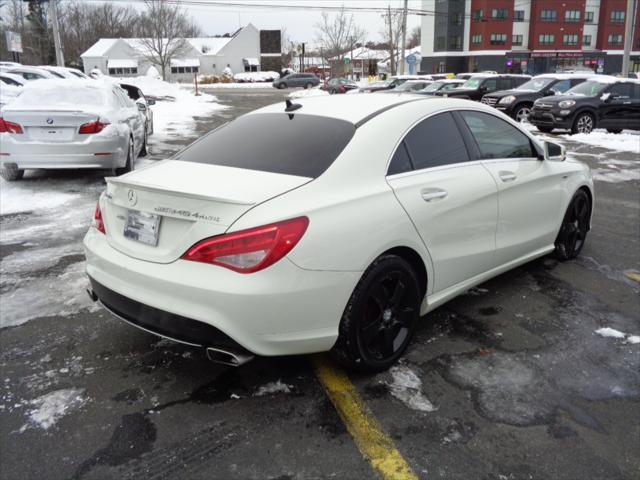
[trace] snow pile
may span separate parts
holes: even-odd
[[[0,90],[0,108],[9,103],[23,91],[23,87],[13,86],[15,85],[9,85],[2,83]]]
[[[630,131],[626,130],[618,134],[610,133],[597,129],[588,134],[562,135],[562,137],[568,140],[602,148],[621,151],[627,151],[640,154],[640,131]]]
[[[325,90],[321,90],[319,86],[311,88],[292,92],[287,96],[291,99],[300,98],[304,98],[318,96],[325,96],[330,94]]]
[[[260,72],[248,72],[238,73],[232,76],[235,82],[271,82],[279,78],[280,76],[277,72],[271,71],[264,71]]]
[[[636,344],[640,343],[640,335],[633,335],[625,333],[609,327],[605,327],[599,329],[594,332],[603,337],[608,338],[625,339],[625,343]]]
[[[411,409],[426,412],[432,412],[436,410],[432,403],[422,394],[422,383],[418,376],[411,369],[404,365],[391,367],[390,372],[392,378],[392,382],[387,384],[391,394]]]
[[[284,393],[286,394],[291,393],[292,386],[284,383],[279,379],[275,382],[270,382],[266,384],[259,387],[254,396],[261,396],[278,393]]]
[[[47,430],[51,427],[70,410],[78,407],[85,403],[84,390],[71,388],[54,391],[44,395],[30,402],[36,407],[29,412],[29,423],[20,428],[20,433],[24,432],[30,426],[38,427]]]
[[[31,211],[36,211],[56,208],[71,202],[80,198],[80,194],[37,190],[26,188],[12,188],[7,184],[3,183],[3,188],[0,188],[0,214],[2,215],[20,212]]]

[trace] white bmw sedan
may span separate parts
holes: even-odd
[[[248,113],[204,136],[170,159],[110,180],[96,207],[94,224],[84,239],[92,298],[119,317],[152,333],[206,348],[210,358],[236,366],[254,355],[300,354],[330,350],[345,365],[368,370],[385,369],[404,354],[420,316],[487,279],[555,250],[563,260],[577,256],[584,244],[593,208],[593,185],[589,169],[578,161],[566,160],[563,147],[537,140],[512,120],[488,106],[463,100],[397,95],[355,95],[338,99],[325,97],[307,98],[296,104],[277,104]]]
[[[146,142],[145,119],[137,106],[120,87],[87,80],[40,80],[27,83],[20,94],[10,104],[3,108],[0,118],[0,175],[7,181],[21,180],[26,169],[66,169],[101,168],[114,169],[118,175],[132,170],[136,157],[146,155]]]

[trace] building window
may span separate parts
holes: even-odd
[[[625,12],[623,11],[611,11],[610,16],[611,22],[616,23],[623,23],[625,20]]]
[[[578,45],[578,35],[576,34],[567,34],[563,35],[563,45],[568,46],[574,46]]]
[[[565,12],[565,22],[579,22],[580,20],[580,11],[578,10],[568,10],[566,11]]]
[[[582,41],[583,46],[589,46],[591,45],[592,37],[591,35],[584,35],[583,38],[583,43]]]
[[[482,43],[482,35],[478,34],[471,36],[471,43],[475,45],[478,45]]]
[[[541,13],[541,17],[540,17],[542,22],[555,22],[557,17],[557,12],[554,10],[542,10]]]
[[[513,35],[512,38],[512,45],[515,46],[522,46],[523,44],[523,35]]]
[[[455,50],[456,49],[461,49],[462,47],[462,37],[460,36],[453,36],[451,37],[450,38],[450,48]]]
[[[199,67],[195,66],[191,67],[171,67],[171,73],[175,74],[192,73],[198,73],[199,71]]]
[[[137,67],[132,67],[134,68],[110,68],[108,69],[109,75],[137,75],[138,71]]]
[[[522,22],[526,21],[524,19],[525,11],[523,10],[514,10],[514,22]]]
[[[439,50],[444,50],[445,48],[446,37],[440,36],[436,38],[436,43],[435,48]]]
[[[484,17],[482,8],[473,12],[473,20],[476,22],[483,21]]]
[[[247,72],[257,72],[258,70],[258,66],[256,65],[245,65],[244,67],[244,71]]]
[[[623,41],[623,35],[621,34],[610,34],[608,37],[608,43],[611,45],[622,45]]]
[[[586,11],[585,14],[585,23],[594,23],[594,12],[592,11]]]
[[[508,17],[508,9],[492,9],[492,19],[495,20],[506,20]]]
[[[452,15],[451,20],[452,25],[463,25],[463,17],[462,13],[456,13]]]
[[[543,34],[539,35],[539,44],[542,45],[552,45],[555,41],[555,36],[552,34]]]
[[[493,45],[502,45],[506,44],[507,39],[507,35],[505,34],[491,34],[490,39],[490,44]]]

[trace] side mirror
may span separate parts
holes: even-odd
[[[552,96],[556,95],[556,94],[555,90],[551,89],[550,89],[546,91],[545,95],[548,96]]]
[[[146,97],[147,105],[150,106],[155,105],[156,103],[155,99],[147,98]]]
[[[142,112],[146,112],[147,109],[145,105],[141,103],[137,103],[138,110]]]
[[[544,146],[544,160],[551,161],[556,161],[561,162],[566,160],[566,148],[563,146],[552,142],[544,141],[543,148]]]

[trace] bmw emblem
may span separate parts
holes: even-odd
[[[132,189],[129,189],[127,194],[128,202],[131,206],[135,206],[137,202],[137,196],[136,192]]]
[[[46,119],[46,123],[49,125],[52,125],[54,122],[53,118],[50,118],[50,117]]]

